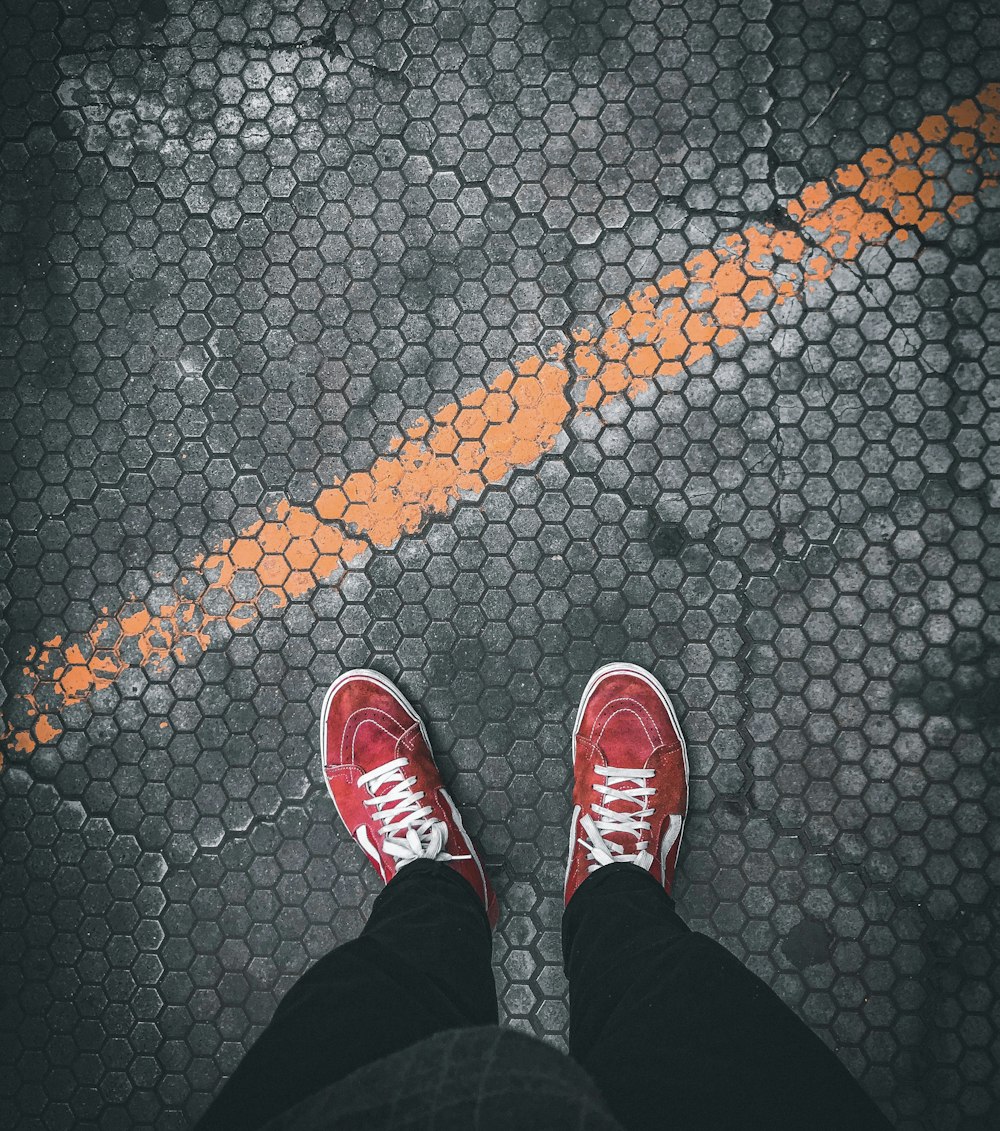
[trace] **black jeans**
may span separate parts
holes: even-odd
[[[888,1123],[831,1051],[768,988],[721,945],[685,927],[665,892],[650,875],[628,863],[602,867],[582,884],[563,916],[563,948],[569,984],[571,1054],[596,1084],[610,1110],[627,1129],[766,1127],[770,1129],[885,1129]],[[470,885],[445,864],[419,861],[406,866],[379,895],[362,935],[320,959],[288,992],[268,1026],[209,1108],[198,1131],[252,1130],[312,1094],[378,1060],[450,1028],[496,1025],[498,1013],[491,963],[492,945],[485,913]]]

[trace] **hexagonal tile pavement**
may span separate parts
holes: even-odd
[[[327,682],[347,666],[376,666],[397,680],[423,711],[445,774],[497,881],[503,912],[495,948],[504,1021],[564,1045],[567,1019],[559,942],[572,709],[591,669],[614,656],[649,666],[674,693],[691,749],[692,811],[677,894],[687,920],[730,946],[830,1043],[900,1128],[989,1129],[1000,1119],[1000,867],[1000,516],[1000,17],[990,0],[683,0],[346,0],[103,0],[98,4],[2,0],[0,85],[0,507],[5,729],[0,786],[0,1104],[18,1127],[186,1128],[310,962],[359,931],[378,884],[336,826],[316,763],[318,711]]]

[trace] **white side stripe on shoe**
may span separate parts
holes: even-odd
[[[664,834],[661,849],[660,865],[661,875],[665,875],[665,863],[669,853],[679,839],[683,823],[683,817],[678,814],[670,814],[668,828]]]

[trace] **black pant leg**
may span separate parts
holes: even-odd
[[[680,1129],[766,1127],[771,1131],[813,1129],[881,1131],[890,1126],[832,1051],[761,981],[713,939],[689,930],[676,914],[671,898],[650,875],[632,864],[612,864],[599,869],[582,884],[568,906],[563,922],[563,944],[570,996],[570,1051],[596,1082],[613,1113],[630,1129],[664,1126]]]
[[[371,916],[360,937],[333,950],[306,972],[284,997],[269,1024],[222,1089],[198,1126],[198,1131],[250,1131],[315,1092],[363,1066],[442,1030],[498,1023],[496,991],[491,965],[492,939],[486,913],[472,887],[454,870],[441,862],[417,861],[405,866],[377,897]]]

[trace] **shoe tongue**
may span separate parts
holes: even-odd
[[[622,849],[624,854],[632,855],[637,852],[638,846],[638,840],[634,835],[630,836],[622,832],[614,831],[616,832],[606,832],[602,834],[603,841],[609,846],[613,845]]]
[[[400,784],[402,769],[397,769],[392,771],[388,771],[378,777],[376,781],[369,781],[368,786],[369,792],[376,797],[380,797]]]
[[[628,855],[637,851],[638,839],[634,834],[612,829],[602,834],[606,843],[620,846]],[[634,815],[641,806],[627,797],[614,796],[603,799],[602,804],[612,812],[630,816]],[[630,757],[624,752],[615,763],[603,757],[606,765],[632,770],[643,767],[637,764],[634,755]],[[640,784],[634,779],[620,783],[612,779],[605,779],[602,774],[600,779],[603,784],[627,789]],[[602,758],[605,752],[601,750]]]
[[[577,747],[590,761],[603,762],[606,766],[624,770],[632,770],[642,768],[648,768],[653,751],[648,736],[644,735],[642,743],[621,741],[616,733],[613,741],[604,740],[600,745],[581,735],[577,737]]]

